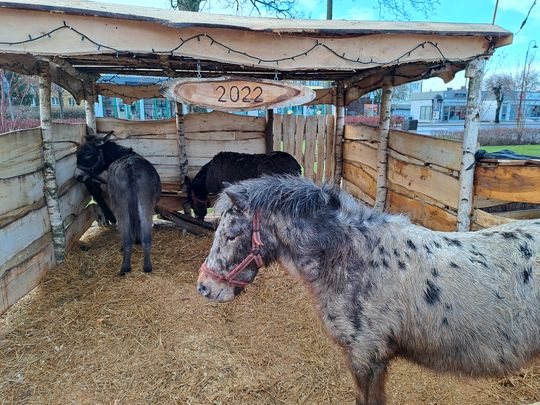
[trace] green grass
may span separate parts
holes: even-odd
[[[480,148],[488,151],[489,152],[493,152],[501,150],[506,149],[513,151],[519,154],[529,155],[536,156],[540,156],[540,144],[536,145],[519,145],[497,146],[481,146]]]

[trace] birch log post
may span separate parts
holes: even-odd
[[[42,73],[39,78],[40,121],[43,144],[43,159],[44,165],[43,169],[44,177],[44,191],[51,227],[55,258],[57,263],[63,262],[65,257],[66,243],[65,232],[59,206],[58,186],[56,180],[56,164],[52,131],[51,124],[51,80],[47,73]]]
[[[345,91],[343,82],[338,82],[336,92],[336,119],[335,142],[335,162],[334,183],[339,185],[341,181],[343,170],[343,141],[345,122]]]
[[[265,135],[266,149],[266,153],[272,152],[273,150],[273,130],[274,114],[274,110],[272,109],[268,109],[266,113],[266,124]]]
[[[480,121],[480,109],[481,87],[485,65],[485,59],[475,59],[468,64],[466,69],[465,76],[469,79],[466,112],[464,135],[462,150],[462,156],[459,182],[460,186],[457,219],[457,231],[463,232],[470,230],[474,193],[474,177],[475,155],[477,148],[477,144]]]
[[[385,210],[387,197],[387,182],[388,154],[388,141],[391,119],[391,105],[393,88],[389,86],[383,86],[382,90],[381,107],[379,126],[379,131],[377,157],[377,174],[376,195],[374,209],[381,212]]]
[[[184,108],[182,103],[175,102],[176,127],[178,139],[179,156],[180,172],[180,183],[183,187],[185,178],[188,174],[188,161],[187,157],[185,136],[184,121]]]
[[[96,101],[95,83],[93,82],[86,87],[88,87],[87,94],[85,100],[85,113],[87,129],[87,135],[95,135],[97,131],[96,128],[95,99]]]

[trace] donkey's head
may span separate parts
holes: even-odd
[[[84,182],[89,177],[96,177],[106,169],[106,164],[102,149],[105,144],[110,141],[113,131],[112,131],[103,137],[98,137],[94,135],[90,135],[86,136],[86,142],[79,146],[77,153],[77,166],[75,174],[75,178],[79,181]]]
[[[195,181],[191,181],[188,176],[185,176],[185,182],[187,194],[187,201],[188,205],[183,209],[193,209],[195,216],[199,219],[204,220],[207,213],[208,203],[208,193],[204,186]]]
[[[245,287],[254,280],[260,268],[272,261],[270,252],[272,244],[270,234],[267,230],[261,229],[261,216],[259,212],[251,212],[247,205],[247,198],[240,184],[226,188],[218,203],[218,208],[222,213],[221,219],[215,234],[213,244],[208,256],[201,267],[197,285],[198,292],[208,299],[220,302],[232,301]]]

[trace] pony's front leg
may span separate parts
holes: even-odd
[[[387,371],[387,362],[376,363],[371,365],[369,370],[359,369],[354,368],[353,362],[351,362],[351,369],[354,378],[357,391],[356,400],[356,405],[383,405],[386,403],[385,390],[385,382]]]

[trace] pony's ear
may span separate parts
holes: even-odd
[[[247,207],[247,196],[242,193],[234,191],[229,191],[225,190],[226,195],[230,198],[231,202],[239,209],[242,211]]]
[[[225,181],[222,182],[223,189],[225,189],[233,185],[232,184],[232,183]]]

